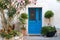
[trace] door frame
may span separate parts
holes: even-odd
[[[30,34],[28,33],[28,29],[29,25],[27,28],[27,34],[30,35],[42,35],[40,34]],[[28,7],[28,9],[31,8],[43,8],[41,7]],[[29,22],[29,9],[28,11],[28,20]],[[40,17],[42,18],[42,16]],[[42,19],[40,20],[42,21]],[[42,15],[42,14],[41,13],[41,15]],[[30,23],[28,23],[28,24],[29,24]]]

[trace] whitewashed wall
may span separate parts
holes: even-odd
[[[55,26],[56,28],[60,28],[60,3],[56,0],[38,0],[36,5],[32,4],[30,4],[26,6],[26,10],[25,11],[21,10],[21,14],[22,12],[26,12],[28,15],[28,8],[31,7],[42,7],[42,26],[43,26],[47,25],[47,21],[46,23],[45,20],[44,15],[47,10],[52,10],[54,13],[54,17],[53,17],[51,22],[52,26]],[[28,19],[27,21],[27,34],[28,32]]]
[[[60,19],[60,3],[58,2],[56,1],[58,0],[43,0],[43,14],[42,12],[43,15],[41,16],[45,16],[44,15],[44,13],[48,10],[52,10],[54,13],[54,17],[52,23],[54,27],[55,24],[56,28],[60,28],[60,21],[59,23]],[[44,18],[45,17],[43,17],[43,25],[45,25]]]
[[[52,10],[54,12],[54,16],[51,22],[52,26],[55,26],[56,28],[60,28],[60,3],[58,2],[56,1],[58,0],[38,0],[36,5],[32,4],[30,4],[26,6],[26,10],[23,10],[25,11],[21,10],[21,12],[25,12],[26,11],[27,15],[28,13],[28,8],[31,7],[42,7],[42,26],[44,26],[48,23],[46,21],[45,23],[44,13],[48,10]],[[27,35],[28,33],[28,19],[27,22],[27,26],[26,24],[27,28],[26,26],[27,30]]]
[[[54,12],[54,16],[52,20],[52,24],[54,25],[51,26],[56,26],[56,28],[60,28],[60,3],[56,0],[38,0],[36,5],[32,4],[28,5],[26,8],[26,13],[28,13],[28,7],[42,7],[42,26],[46,25],[46,23],[44,17],[44,13],[48,10],[52,10]],[[28,23],[27,21],[27,25],[28,27]],[[25,11],[24,10],[24,12],[25,12]]]
[[[55,24],[56,28],[60,28],[60,21],[59,23],[60,19],[60,14],[59,16],[60,12],[60,3],[58,2],[56,1],[58,0],[45,0],[43,3],[43,14],[44,16],[44,13],[48,10],[52,10],[54,13],[54,17],[52,23],[54,27]],[[44,18],[43,16],[43,26],[44,24],[45,26]]]

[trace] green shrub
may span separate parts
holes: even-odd
[[[45,35],[49,32],[55,32],[56,30],[56,28],[51,26],[44,26],[43,25],[41,34],[44,35]]]
[[[53,17],[54,13],[52,11],[48,10],[45,14],[44,17],[49,19],[49,18]]]
[[[15,30],[13,30],[9,32],[7,31],[2,31],[0,32],[0,36],[4,38],[9,39],[17,35],[18,36],[20,36],[21,33]]]
[[[8,9],[9,13],[8,11],[8,17],[14,17],[12,16],[16,13],[16,9],[14,7],[10,7],[9,11]]]
[[[21,18],[25,19],[29,18],[28,17],[26,13],[22,13],[21,16]]]
[[[26,26],[25,28],[24,26],[26,22],[27,17],[28,19],[28,15],[26,13],[22,13],[19,18],[20,24],[22,25],[21,30],[26,30]]]

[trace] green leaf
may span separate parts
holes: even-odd
[[[25,24],[25,19],[24,19],[20,17],[19,18],[21,24]]]
[[[11,2],[9,1],[11,0],[1,0],[0,3],[0,8],[5,9],[6,9],[8,4],[9,6]]]
[[[10,17],[14,17],[12,16],[16,13],[16,9],[14,7],[10,7],[10,9],[8,11],[8,16]]]
[[[29,2],[28,1],[30,0],[25,0],[25,4],[26,6]]]
[[[0,2],[0,8],[5,9],[7,8],[7,6],[4,2]]]
[[[26,19],[28,18],[28,15],[26,13],[22,13],[21,16],[21,18]]]

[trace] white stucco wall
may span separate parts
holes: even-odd
[[[52,23],[54,27],[55,24],[56,28],[60,28],[60,21],[59,23],[60,19],[60,14],[59,16],[60,12],[60,3],[58,2],[56,1],[58,0],[43,0],[43,14],[42,12],[43,15],[41,16],[45,16],[44,15],[44,13],[48,10],[52,10],[54,13],[54,17]],[[45,25],[44,18],[45,17],[43,17],[43,25]]]
[[[52,10],[54,12],[54,16],[52,20],[52,24],[54,25],[51,26],[56,26],[56,28],[60,28],[60,21],[59,23],[60,19],[60,14],[59,16],[60,12],[60,3],[58,2],[56,1],[58,0],[38,0],[36,5],[32,4],[26,6],[26,13],[28,13],[28,7],[42,7],[42,26],[46,25],[46,23],[44,17],[44,13],[48,10]],[[27,21],[27,25],[28,27],[28,23]],[[24,12],[25,12],[25,11],[24,10]]]
[[[44,26],[48,23],[46,22],[45,21],[44,15],[47,10],[52,10],[54,13],[54,17],[53,17],[51,22],[52,26],[55,26],[56,28],[60,28],[60,21],[59,23],[60,19],[60,14],[59,16],[60,12],[60,2],[59,2],[56,0],[37,0],[37,4],[36,5],[32,4],[30,4],[26,6],[26,10],[22,11],[24,10],[21,10],[21,14],[22,12],[26,12],[28,15],[28,8],[31,7],[42,7],[42,26]],[[27,27],[26,26],[27,30],[27,35],[28,33],[28,21],[27,19],[27,23],[26,25]]]

